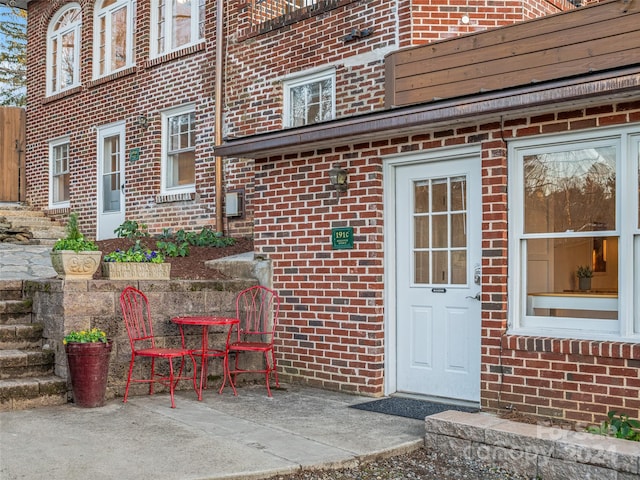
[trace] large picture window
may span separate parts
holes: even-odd
[[[125,68],[133,64],[133,49],[134,37],[133,33],[135,21],[135,0],[97,0],[95,11],[94,33],[95,37],[94,42],[94,77],[104,76]]]
[[[80,80],[79,58],[80,54],[81,8],[75,2],[64,6],[53,18],[49,25],[47,39],[47,94],[51,95],[74,87],[79,84]]]
[[[50,170],[49,185],[49,203],[51,208],[61,208],[68,207],[70,198],[69,191],[70,183],[69,160],[69,140],[66,138],[50,142],[49,147]]]
[[[284,127],[295,127],[307,125],[333,119],[335,115],[335,71],[329,71],[289,80],[284,82]]]
[[[204,38],[205,18],[205,0],[152,0],[152,19],[151,52],[152,56],[159,56],[196,43]]]
[[[192,107],[186,107],[163,114],[164,123],[163,188],[164,193],[181,193],[194,191],[195,185],[195,171],[196,135],[195,112]]]
[[[638,269],[638,257],[633,245],[637,238],[640,221],[638,214],[640,178],[638,171],[638,156],[628,155],[637,141],[633,129],[595,138],[580,137],[550,138],[514,142],[510,147],[510,167],[513,173],[510,190],[512,248],[510,255],[513,272],[513,292],[520,292],[511,310],[513,328],[525,333],[592,338],[596,336],[627,336],[639,333],[638,322],[623,314],[634,309],[633,271]]]

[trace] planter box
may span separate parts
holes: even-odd
[[[133,262],[103,262],[102,267],[102,271],[103,277],[113,280],[169,280],[171,263],[155,263]]]
[[[50,252],[51,263],[54,269],[58,274],[59,278],[73,280],[79,280],[92,279],[93,275],[97,270],[100,264],[102,252],[98,251],[86,251],[76,252],[69,250],[60,250]]]

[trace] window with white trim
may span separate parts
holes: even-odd
[[[188,106],[163,113],[163,149],[162,192],[167,194],[191,192],[195,191],[195,166],[196,144],[196,132],[195,111],[193,106]]]
[[[151,57],[157,57],[188,46],[197,43],[204,38],[205,18],[205,0],[152,0],[151,5],[152,9],[151,48]]]
[[[49,204],[50,208],[65,208],[69,206],[69,201],[70,197],[69,192],[70,181],[69,160],[69,139],[65,137],[60,139],[54,140],[49,143]]]
[[[66,5],[55,14],[48,27],[47,40],[47,94],[51,95],[77,86],[80,82],[80,45],[81,23],[81,7],[76,3],[71,3]]]
[[[519,333],[550,336],[597,339],[635,336],[640,334],[639,307],[636,292],[639,286],[640,254],[640,174],[638,156],[640,127],[594,132],[587,134],[529,139],[512,142],[509,147],[510,169],[510,243],[511,292],[520,292],[512,297],[510,308],[511,329]]]
[[[94,16],[94,78],[105,76],[133,65],[135,12],[136,0],[98,0],[95,5]]]
[[[335,119],[335,70],[331,70],[289,80],[285,80],[283,84],[284,94],[284,117],[283,122],[285,127],[295,127],[318,123],[324,121]]]

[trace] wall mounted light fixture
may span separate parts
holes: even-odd
[[[148,127],[148,118],[144,115],[139,115],[136,120],[136,124],[142,128],[145,129]]]
[[[339,165],[335,164],[333,168],[329,170],[329,178],[331,184],[339,194],[345,192],[348,187],[347,181],[348,175],[347,171]]]

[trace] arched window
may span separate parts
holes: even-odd
[[[47,45],[47,59],[48,63],[47,76],[47,93],[51,95],[72,88],[80,83],[80,43],[81,21],[81,7],[76,3],[71,3],[59,10],[53,18],[48,28]]]
[[[152,0],[151,56],[159,56],[199,42],[204,36],[205,8],[205,0],[176,0],[172,1]]]
[[[94,30],[94,78],[105,76],[130,66],[134,63],[133,57],[135,10],[136,0],[98,0],[95,5]]]

